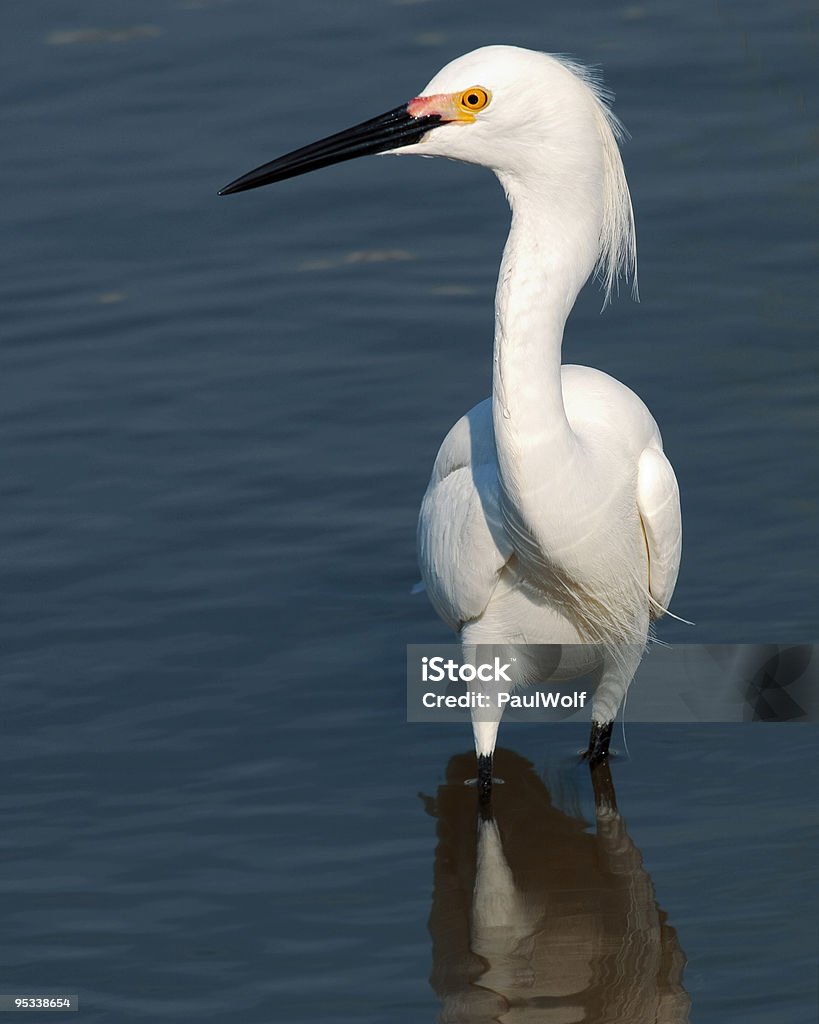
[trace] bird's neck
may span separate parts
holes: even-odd
[[[533,191],[501,178],[512,208],[512,224],[503,257],[497,288],[492,407],[499,467],[504,491],[514,499],[534,474],[542,475],[548,460],[577,442],[566,417],[561,380],[561,354],[564,326],[579,291],[594,267],[599,241],[599,211],[580,195],[555,206],[546,192]]]

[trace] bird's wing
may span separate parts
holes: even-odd
[[[673,468],[661,449],[649,445],[641,454],[638,466],[637,503],[646,539],[649,558],[649,593],[658,607],[652,617],[660,617],[668,608],[676,582],[681,558],[682,534],[679,489]]]
[[[422,505],[418,525],[418,545],[419,561],[428,596],[439,615],[455,630],[483,613],[497,584],[500,572],[514,551],[502,524],[499,505],[499,488],[494,452],[490,403],[482,402],[456,423],[441,446]]]

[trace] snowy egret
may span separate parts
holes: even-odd
[[[592,764],[607,758],[612,724],[645,648],[652,620],[666,612],[676,582],[681,552],[679,489],[656,423],[644,404],[629,388],[599,370],[560,363],[564,325],[581,287],[596,270],[608,298],[618,278],[636,274],[636,245],[631,199],[617,143],[622,130],[598,81],[585,69],[565,59],[510,46],[488,46],[460,57],[443,68],[417,97],[390,112],[265,164],[229,184],[220,194],[238,193],[363,154],[384,153],[440,156],[485,166],[497,174],[513,215],[497,286],[492,395],[457,421],[440,447],[421,509],[418,533],[420,564],[426,590],[436,610],[468,646],[487,644],[576,645],[601,666],[587,755]],[[487,722],[472,718],[481,794],[489,795],[499,715]]]

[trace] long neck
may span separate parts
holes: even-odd
[[[593,204],[579,202],[555,208],[548,195],[522,187],[517,181],[501,179],[512,208],[512,224],[503,257],[497,289],[492,408],[501,483],[507,500],[520,509],[523,499],[556,456],[577,444],[566,416],[561,379],[561,353],[564,325],[578,293],[594,266],[599,236],[599,216]]]

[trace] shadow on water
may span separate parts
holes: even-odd
[[[507,784],[494,789],[491,810],[479,812],[475,790],[462,785],[471,768],[473,754],[457,755],[448,764],[447,779],[428,808],[438,822],[432,909],[429,922],[433,948],[432,986],[442,1002],[440,1022],[552,1022],[606,1021],[615,1024],[686,1024],[691,1002],[681,983],[685,959],[676,935],[656,901],[650,877],[618,811],[611,777],[606,766],[595,771],[596,831],[589,832],[586,822],[559,809],[529,761],[507,750],[496,751],[496,766]]]

